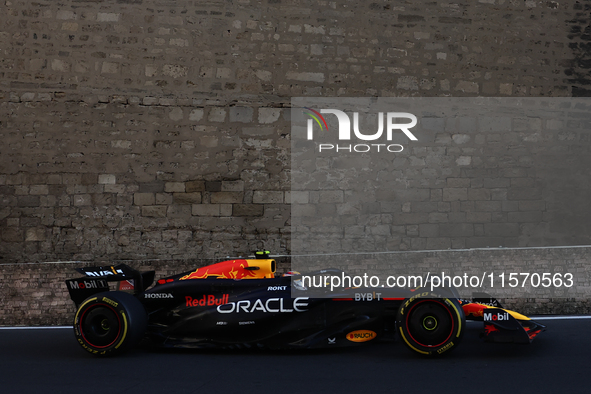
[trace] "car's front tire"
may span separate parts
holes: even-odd
[[[418,290],[416,295],[405,301],[399,308],[397,318],[397,330],[407,347],[420,354],[427,356],[437,356],[453,350],[461,341],[466,324],[463,310],[456,298],[443,297],[428,291]]]
[[[86,350],[94,355],[105,356],[119,354],[133,347],[141,340],[145,333],[147,324],[147,314],[140,301],[132,295],[124,292],[105,292],[96,294],[82,302],[78,308],[74,321],[74,331],[79,344]]]

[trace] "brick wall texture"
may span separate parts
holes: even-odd
[[[2,265],[55,261],[162,260],[173,266],[200,259],[235,255],[262,248],[281,254],[290,253],[290,101],[292,97],[340,96],[438,96],[561,97],[590,96],[589,3],[524,0],[433,1],[213,0],[178,1],[162,0],[96,0],[30,1],[3,0],[0,6],[0,258]],[[417,227],[415,245],[439,245]],[[516,177],[500,174],[498,182],[511,186]],[[520,187],[530,188],[527,173],[518,177]],[[2,287],[13,286],[5,274]],[[458,179],[458,187],[474,194]]]

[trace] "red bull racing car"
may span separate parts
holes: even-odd
[[[469,301],[461,299],[453,288],[435,294],[427,288],[406,289],[392,288],[344,288],[317,296],[303,285],[301,274],[275,277],[276,263],[267,253],[256,252],[258,258],[229,260],[158,280],[152,288],[155,271],[139,272],[126,265],[78,268],[83,277],[66,281],[70,296],[77,308],[74,320],[74,330],[77,341],[87,351],[97,356],[115,355],[131,348],[144,338],[160,346],[169,347],[202,348],[214,347],[223,348],[257,347],[276,348],[313,348],[349,346],[389,339],[399,336],[410,350],[426,356],[437,356],[453,350],[461,341],[466,325],[466,319],[483,321],[482,337],[489,342],[530,343],[545,327],[518,313],[502,308],[498,301],[483,293]],[[325,275],[332,270],[324,270],[308,275]],[[119,286],[117,291],[111,290],[110,281]]]

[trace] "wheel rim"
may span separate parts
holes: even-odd
[[[437,347],[446,343],[452,335],[455,327],[453,317],[450,310],[446,307],[444,303],[437,300],[425,300],[415,303],[407,313],[406,324],[407,331],[414,342],[425,347]]]
[[[120,336],[121,328],[121,323],[117,311],[109,305],[103,304],[98,304],[86,309],[80,319],[80,332],[85,342],[95,348],[106,348],[113,345]]]
[[[436,317],[434,316],[428,316],[423,319],[423,328],[428,331],[431,331],[436,329],[438,324],[438,321]]]

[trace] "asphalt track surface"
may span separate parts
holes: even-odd
[[[116,358],[95,358],[85,352],[75,341],[72,328],[40,329],[0,329],[0,393],[74,393],[78,394],[107,393],[241,393],[404,393],[455,393],[464,392],[487,393],[556,393],[560,392],[587,393],[591,391],[591,319],[561,319],[539,321],[549,328],[530,345],[494,344],[482,343],[478,337],[479,324],[470,321],[461,345],[446,357],[435,359],[426,359],[412,353],[400,342],[366,344],[358,347],[322,350],[278,351],[234,350],[230,351],[176,350],[155,350],[143,347]]]

